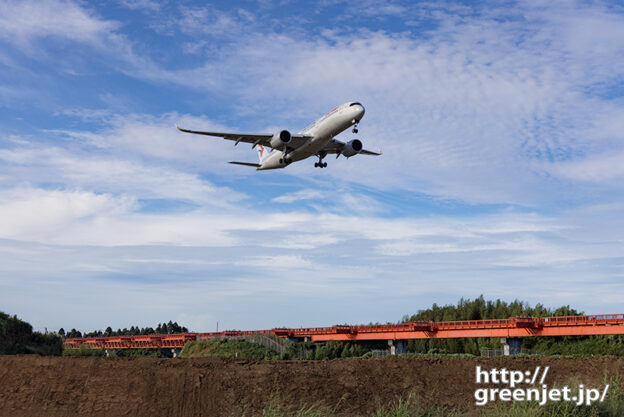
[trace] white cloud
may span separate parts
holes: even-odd
[[[136,45],[121,32],[121,23],[99,17],[92,10],[73,0],[18,1],[10,0],[0,4],[0,39],[17,47],[20,53],[26,54],[32,58],[43,60],[50,57],[47,48],[42,46],[42,41],[73,42],[88,47],[93,57],[103,57],[106,64],[131,77],[161,81],[173,78],[166,69],[162,68],[149,57],[135,52]],[[75,76],[77,65],[70,51],[60,60],[55,56],[55,70],[59,68]]]
[[[322,246],[337,244],[345,239],[330,231],[325,230],[321,233],[319,227],[315,230],[305,231],[290,231],[287,235],[275,240],[265,240],[262,244],[263,246],[273,248],[286,248],[296,250],[309,250],[318,248]]]
[[[507,203],[533,206],[564,197],[568,192],[559,182],[549,179],[550,165],[573,158],[580,159],[598,144],[592,138],[612,134],[610,141],[621,140],[621,131],[603,123],[605,114],[621,114],[621,103],[597,97],[590,92],[596,86],[617,82],[615,75],[622,66],[623,37],[613,36],[624,27],[624,17],[610,13],[599,6],[588,8],[567,4],[558,4],[553,7],[530,5],[475,14],[466,11],[461,19],[446,9],[440,16],[440,26],[429,31],[426,39],[408,33],[388,34],[384,32],[334,33],[314,37],[254,32],[242,36],[236,48],[228,46],[199,68],[171,72],[173,82],[227,95],[247,104],[270,101],[273,109],[271,115],[279,120],[301,120],[301,126],[337,103],[356,98],[367,106],[367,114],[360,128],[366,147],[381,147],[386,152],[382,158],[357,157],[357,162],[337,161],[325,175],[333,179],[346,178],[379,188],[396,187],[476,203]],[[580,31],[593,33],[589,48],[577,39]],[[291,174],[309,176],[313,168],[291,168]],[[510,19],[515,14],[526,15],[526,21]],[[290,57],[277,66],[273,57]]]
[[[109,21],[102,20],[73,1],[69,0],[21,1],[7,0],[0,4],[0,37],[6,41],[18,43],[23,46],[38,38],[53,37],[93,44],[99,44],[103,37],[115,29],[118,25]]]
[[[315,264],[305,259],[301,256],[295,255],[276,255],[274,256],[250,257],[240,262],[239,264],[255,267],[260,267],[273,269],[278,268],[284,268],[294,272],[295,271],[304,268],[310,269],[315,267]]]
[[[122,6],[132,10],[145,10],[153,12],[156,12],[160,10],[162,5],[167,2],[152,0],[118,0],[119,4]]]
[[[553,174],[566,179],[573,180],[578,183],[591,183],[601,185],[610,185],[615,188],[622,189],[622,184],[621,180],[624,175],[624,149],[613,148],[610,151],[587,155],[581,158],[563,162],[547,167],[548,170]]]
[[[55,235],[59,234],[66,228],[78,221],[103,213],[111,215],[127,212],[137,207],[136,201],[132,198],[123,196],[119,197],[103,194],[99,195],[90,192],[31,189],[17,188],[0,193],[0,216],[6,220],[0,227],[0,237],[10,239],[31,240],[36,236],[36,240],[53,240]]]
[[[253,25],[255,18],[253,14],[243,9],[238,9],[233,12],[229,13],[221,11],[215,7],[191,7],[185,6],[181,8],[181,17],[172,22],[183,32],[195,35],[204,34],[217,35],[221,38],[234,36],[248,29],[249,25]]]
[[[26,184],[52,184],[57,187],[87,189],[102,193],[131,195],[138,200],[149,199],[168,199],[181,200],[203,206],[227,207],[234,202],[244,199],[246,195],[226,187],[217,186],[200,176],[197,172],[220,172],[227,161],[228,154],[233,156],[241,151],[241,147],[234,149],[231,143],[218,139],[207,138],[181,133],[174,128],[175,122],[206,129],[222,127],[205,120],[186,116],[166,115],[160,118],[132,115],[121,117],[105,112],[74,109],[70,114],[82,117],[103,117],[107,127],[100,132],[86,131],[53,131],[43,132],[44,137],[54,138],[55,145],[48,145],[49,140],[41,142],[26,136],[21,137],[11,136],[7,146],[0,149],[0,161],[5,161],[0,170],[0,183],[8,187],[15,183],[15,178]]]
[[[381,158],[358,157],[351,161],[338,160],[324,175],[334,181],[345,178],[374,187],[403,189],[475,203],[496,203],[534,206],[566,197],[574,184],[563,184],[548,177],[559,172],[558,163],[583,166],[585,158],[605,152],[610,143],[621,140],[621,129],[616,129],[622,105],[587,92],[615,82],[622,66],[623,37],[618,37],[624,18],[597,5],[592,7],[569,4],[516,6],[510,9],[493,9],[479,13],[446,5],[423,5],[423,14],[437,12],[439,26],[429,30],[425,39],[409,33],[323,31],[324,36],[309,36],[304,33],[278,34],[254,24],[254,15],[237,9],[225,12],[212,8],[181,8],[178,22],[194,36],[194,44],[208,41],[201,33],[223,38],[222,25],[245,29],[211,53],[205,64],[195,67],[170,69],[134,52],[134,44],[122,35],[118,24],[98,18],[91,12],[71,2],[47,2],[42,12],[45,16],[59,14],[72,21],[82,16],[93,28],[83,40],[74,35],[76,30],[58,34],[44,24],[32,23],[16,40],[55,36],[96,45],[102,53],[116,55],[112,65],[130,76],[186,86],[227,96],[230,101],[241,102],[240,111],[256,117],[270,114],[274,125],[302,126],[337,103],[355,98],[364,102],[368,113],[360,129],[366,146],[385,149]],[[112,145],[117,134],[124,146],[165,158],[203,155],[209,141],[187,138],[182,146],[171,146],[161,122],[171,120],[171,114],[158,120],[117,121],[109,138]],[[211,154],[205,166],[215,166],[224,155],[235,155],[224,147]],[[313,167],[303,164],[288,170],[291,175],[310,177]],[[31,6],[11,3],[7,11],[22,17]],[[593,176],[615,188],[614,176]],[[271,112],[261,111],[258,103],[271,102]],[[518,14],[526,16],[526,22],[507,18]],[[288,56],[276,66],[274,57]],[[581,32],[590,34],[592,40],[577,35]],[[387,4],[393,11],[398,11],[396,3]],[[611,115],[611,123],[604,123],[606,115]],[[238,169],[239,175],[252,175]],[[208,16],[213,24],[204,24]]]
[[[126,213],[111,214],[103,205],[82,213],[80,219],[53,229],[50,237],[37,230],[46,244],[0,240],[1,276],[9,277],[19,270],[21,283],[35,289],[28,294],[29,305],[63,304],[68,288],[80,284],[81,298],[71,304],[73,311],[80,310],[82,301],[90,307],[111,303],[136,306],[106,318],[106,324],[125,326],[128,319],[151,325],[158,314],[181,311],[190,316],[209,313],[226,328],[242,328],[330,324],[342,321],[393,320],[431,301],[452,302],[462,296],[519,297],[534,302],[581,305],[597,313],[612,307],[602,304],[609,296],[594,303],[582,299],[582,293],[589,288],[596,297],[621,290],[621,222],[612,222],[621,207],[588,208],[590,214],[602,220],[588,224],[584,213],[572,212],[560,219],[514,213],[457,219],[447,217],[394,219],[291,213],[269,214],[246,210],[226,215],[202,210],[185,215]],[[20,314],[17,282],[3,279],[0,283],[12,297],[5,306]],[[53,317],[35,319],[35,324],[67,326],[67,316],[62,308],[53,308]],[[97,318],[71,320],[70,326],[99,326]],[[332,304],[348,297],[351,316]],[[278,313],[290,307],[298,313],[288,318]],[[305,310],[313,304],[318,312],[305,319]],[[290,245],[300,236],[309,246]],[[561,293],[562,282],[570,289],[565,297]],[[19,238],[36,239],[29,230]],[[537,285],[541,296],[530,295]],[[244,314],[233,313],[244,306]],[[599,274],[602,280],[589,279]]]
[[[276,203],[292,203],[297,201],[308,200],[315,200],[324,198],[323,194],[318,190],[305,189],[292,193],[285,194],[274,198],[271,200]]]
[[[12,183],[11,179],[20,178],[22,182],[42,183],[47,182],[63,186],[88,188],[107,193],[123,193],[135,196],[138,199],[175,199],[210,205],[226,205],[230,202],[239,200],[245,196],[234,191],[224,193],[228,189],[215,186],[208,181],[200,179],[197,175],[184,172],[157,164],[147,164],[137,160],[122,160],[105,156],[91,156],[71,153],[58,148],[44,148],[42,149],[20,149],[0,152],[0,159],[11,163],[4,166],[1,171],[7,175],[6,186]],[[214,197],[223,193],[219,200]]]

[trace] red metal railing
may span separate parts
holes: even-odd
[[[90,338],[72,338],[64,340],[64,347],[71,349],[77,349],[84,345],[91,349],[128,349],[151,348],[182,348],[186,342],[197,340],[197,333],[184,333],[182,334],[158,335],[157,334],[149,335],[127,336],[102,337]]]

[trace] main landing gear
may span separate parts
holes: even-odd
[[[325,162],[326,163],[321,162],[326,155],[325,151],[320,153],[316,155],[319,157],[319,162],[317,162],[313,165],[316,167],[323,168],[327,167],[327,163]]]
[[[279,160],[280,165],[282,163],[288,164],[292,163],[292,159],[290,157],[289,159],[287,155],[283,155],[285,156]]]

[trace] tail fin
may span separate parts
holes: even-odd
[[[258,156],[260,164],[262,164],[263,161],[269,154],[270,153],[268,149],[267,149],[262,145],[258,145],[257,148],[258,148],[257,153],[258,151]]]

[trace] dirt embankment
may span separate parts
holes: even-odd
[[[417,358],[403,357],[382,359],[319,361],[270,361],[203,358],[182,359],[130,358],[89,358],[14,356],[0,356],[0,416],[60,416],[79,415],[102,416],[124,415],[135,416],[204,416],[259,415],[269,399],[274,398],[297,407],[319,403],[337,407],[337,411],[349,415],[370,413],[380,406],[412,392],[425,404],[466,411],[474,410],[475,366],[506,368],[516,370],[534,370],[536,366],[551,366],[546,383],[577,381],[587,384],[602,385],[604,376],[624,375],[624,359],[609,357],[575,358],[505,358],[491,359]]]

